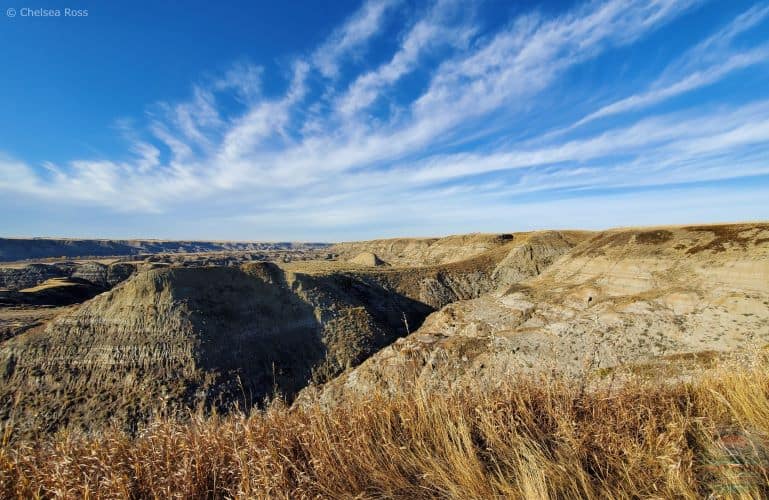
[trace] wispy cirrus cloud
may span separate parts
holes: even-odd
[[[764,44],[742,51],[736,50],[730,45],[738,36],[762,24],[769,16],[769,5],[755,5],[735,18],[723,28],[693,47],[666,68],[662,75],[651,84],[648,90],[626,97],[605,106],[581,119],[570,128],[574,128],[600,118],[640,109],[714,83],[736,71],[769,61],[769,44]]]
[[[339,71],[339,65],[343,62],[344,58],[354,54],[380,32],[387,12],[397,5],[398,0],[368,0],[359,11],[352,16],[340,27],[313,53],[311,59],[322,75],[326,77],[335,77]]]
[[[769,37],[755,36],[769,15],[769,4],[758,5],[734,17],[702,40],[695,40],[641,91],[592,110],[575,123],[532,128],[539,111],[562,93],[570,73],[650,37],[701,4],[692,0],[613,0],[593,2],[556,15],[524,12],[489,30],[464,2],[436,0],[398,32],[390,55],[377,64],[353,64],[378,37],[393,35],[385,29],[403,6],[397,1],[368,1],[322,43],[293,59],[281,95],[263,95],[262,81],[269,76],[262,67],[240,61],[219,77],[193,86],[190,100],[151,106],[145,126],[131,127],[125,159],[75,160],[39,168],[11,158],[0,159],[0,190],[13,196],[108,208],[116,213],[184,214],[193,208],[204,215],[222,210],[238,214],[213,218],[268,228],[276,219],[300,238],[301,225],[361,232],[367,221],[381,234],[419,212],[422,225],[472,204],[480,214],[492,210],[523,214],[533,192],[557,201],[567,193],[674,185],[769,174],[769,167],[760,154],[769,148],[769,96],[760,96],[746,103],[726,100],[717,104],[645,113],[652,105],[711,84],[740,69],[755,67],[769,58]],[[582,124],[637,111],[633,118],[585,133],[576,133]],[[237,111],[221,105],[225,97],[236,97]],[[526,129],[528,140],[502,140]],[[748,33],[749,41],[735,42]]]
[[[399,47],[390,60],[372,71],[361,74],[353,82],[346,91],[336,98],[336,109],[347,118],[354,115],[373,103],[384,92],[401,78],[415,69],[423,56],[444,46],[455,47],[465,47],[476,30],[472,25],[457,21],[457,16],[462,13],[461,4],[455,0],[438,0],[430,9],[426,15],[411,26],[403,37]]]

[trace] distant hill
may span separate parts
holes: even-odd
[[[0,238],[0,262],[27,260],[31,259],[122,256],[164,253],[194,253],[224,251],[254,251],[303,249],[326,247],[325,243],[255,242],[209,241],[126,240],[22,238]]]

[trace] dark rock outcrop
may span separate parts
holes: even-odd
[[[69,262],[50,264],[30,264],[25,266],[0,268],[0,287],[12,291],[22,290],[38,286],[47,281],[54,278],[72,278],[82,280],[96,287],[106,290],[125,280],[135,272],[138,264],[134,263],[115,263],[107,265],[97,262],[90,261],[82,263],[73,263]]]
[[[51,278],[65,277],[71,274],[57,266],[46,264],[31,264],[23,267],[13,268],[0,268],[0,288],[11,290],[19,290],[36,286]]]

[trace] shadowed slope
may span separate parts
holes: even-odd
[[[56,318],[46,328],[29,331],[2,344],[0,351],[3,415],[7,419],[19,397],[17,410],[27,415],[29,428],[52,429],[69,422],[86,425],[114,418],[127,424],[176,407],[217,406],[224,408],[237,401],[249,406],[277,390],[290,395],[314,378],[320,383],[405,333],[404,317],[417,325],[430,310],[426,306],[340,275],[317,277],[285,272],[270,263],[234,268],[161,269],[137,274],[134,278],[88,302],[75,311]]]

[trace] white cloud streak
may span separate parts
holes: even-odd
[[[769,5],[757,5],[740,14],[726,26],[691,49],[670,65],[656,81],[651,84],[649,90],[632,95],[607,105],[579,120],[569,130],[601,118],[644,108],[697,89],[717,82],[734,72],[769,60],[769,45],[765,44],[747,51],[735,53],[729,46],[735,38],[761,24],[769,15]]]
[[[122,213],[183,214],[212,202],[240,215],[224,219],[265,226],[283,220],[287,227],[355,227],[367,224],[396,225],[418,212],[422,224],[453,214],[463,221],[462,206],[475,205],[479,214],[493,209],[522,214],[525,210],[500,208],[521,204],[517,197],[537,193],[626,188],[700,182],[751,175],[769,175],[769,166],[758,153],[769,148],[769,101],[694,108],[672,113],[644,116],[584,137],[561,139],[542,129],[538,141],[514,142],[499,150],[480,143],[490,115],[519,128],[538,111],[539,99],[548,99],[547,90],[563,84],[568,71],[633,43],[687,12],[696,2],[685,0],[611,0],[585,5],[550,19],[536,13],[520,15],[493,33],[486,33],[460,1],[436,0],[400,34],[392,56],[379,65],[350,75],[346,61],[362,57],[366,46],[379,36],[398,5],[396,1],[369,1],[317,48],[293,61],[282,96],[265,97],[261,90],[264,68],[240,62],[215,81],[194,85],[190,101],[153,107],[146,129],[128,133],[130,159],[79,160],[37,168],[10,158],[0,158],[0,190],[12,196],[107,208]],[[767,60],[769,46],[764,41],[739,51],[732,42],[769,16],[769,7],[758,6],[743,13],[669,65],[647,90],[595,110],[579,123],[646,107],[712,83],[735,71]],[[400,86],[405,77],[420,69],[427,58],[434,61],[423,87],[409,93]],[[234,95],[243,107],[238,114],[225,113],[218,104],[222,94]],[[390,104],[389,111],[374,113],[371,108],[381,99]]]
[[[397,0],[367,0],[362,9],[345,22],[343,26],[336,30],[315,52],[312,57],[313,61],[323,75],[328,78],[336,77],[339,71],[339,67],[343,60],[365,45],[369,40],[381,30],[387,12],[396,5]]]

